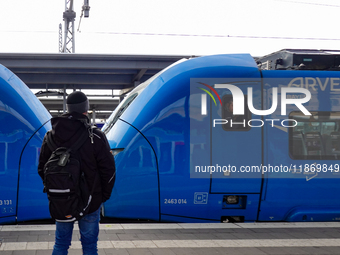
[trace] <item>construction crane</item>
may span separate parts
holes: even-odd
[[[63,44],[62,35],[62,26],[63,25],[59,24],[59,52],[62,53],[75,53],[75,34],[74,23],[76,15],[74,11],[74,4],[73,6],[74,1],[72,0],[65,0],[65,12],[63,12],[64,28],[64,42]],[[89,0],[84,0],[84,3],[82,7],[82,12],[80,18],[80,22],[83,15],[85,18],[89,17],[89,12],[90,8],[89,4]],[[65,87],[58,92],[59,93],[63,95],[63,110],[64,114],[66,111],[66,85],[63,86]],[[79,21],[79,25],[80,27],[80,23]]]
[[[63,40],[62,39],[62,28],[60,24],[59,28],[59,52],[64,53],[75,53],[75,34],[74,23],[76,15],[76,11],[75,13],[74,10],[73,0],[65,0],[65,11],[63,12],[64,28],[64,41],[63,45],[61,45]],[[84,16],[85,18],[89,17],[89,12],[90,8],[89,4],[89,0],[84,0],[84,3],[82,7],[82,13],[80,19]]]

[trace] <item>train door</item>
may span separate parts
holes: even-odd
[[[239,107],[235,100],[240,100],[232,97],[230,90],[223,88],[217,88],[216,91],[221,97],[222,104],[220,109],[213,106],[211,108],[212,123],[211,132],[211,164],[212,168],[210,194],[221,194],[238,195],[244,202],[238,202],[237,206],[233,205],[232,209],[238,208],[246,210],[242,211],[237,211],[232,214],[242,215],[245,221],[250,220],[256,220],[259,197],[262,181],[261,167],[262,161],[262,129],[263,123],[260,116],[256,116],[249,111],[247,102],[249,95],[253,100],[253,105],[255,109],[261,109],[261,81],[223,81],[224,84],[228,83],[237,86],[243,93],[243,97],[244,115],[233,115],[233,110],[235,113],[235,107]],[[226,196],[223,196],[222,204],[227,209],[229,205],[225,201]],[[248,94],[248,88],[252,88],[252,95]],[[227,215],[232,213],[224,211],[223,213]]]
[[[266,118],[277,119],[276,124],[272,126],[267,124],[264,129],[264,161],[269,171],[265,175],[266,179],[264,183],[259,216],[258,220],[263,221],[339,221],[340,203],[338,196],[340,191],[339,180],[340,175],[339,164],[340,153],[339,149],[340,139],[339,133],[340,129],[340,83],[339,72],[305,71],[263,71],[264,83],[268,85],[264,104],[271,104],[272,99],[271,92],[273,87],[297,87],[307,89],[311,92],[311,99],[302,105],[312,114],[308,116],[293,104],[286,105],[286,114],[282,115],[280,104],[275,112]],[[302,93],[290,93],[284,96],[290,99],[301,99],[305,97]],[[280,88],[277,97],[281,98]]]

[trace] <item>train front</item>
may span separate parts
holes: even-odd
[[[205,85],[212,79],[217,82],[229,77],[239,77],[260,79],[259,71],[251,55],[234,55],[221,55],[196,58],[181,61],[176,63],[137,87],[124,99],[111,116],[103,128],[115,156],[116,166],[116,181],[111,198],[104,204],[104,213],[106,217],[172,222],[220,222],[223,215],[224,196],[218,192],[211,193],[211,178],[210,173],[203,173],[198,176],[193,175],[194,165],[210,165],[212,157],[211,122],[211,116],[202,114],[201,109],[201,94],[205,93],[203,89],[210,91]],[[254,200],[253,206],[248,206],[249,220],[256,220],[258,195],[251,194],[247,202]],[[259,186],[251,180],[250,183],[236,184],[252,194],[252,188]],[[215,108],[214,103],[208,95],[207,111],[221,111],[221,105]],[[239,215],[239,204],[244,205],[241,201],[227,212],[232,215]],[[213,188],[218,188],[218,182]],[[249,136],[254,135],[248,131]]]
[[[46,109],[29,89],[18,77],[5,67],[0,64],[0,117],[1,121],[0,130],[0,224],[5,223],[38,219],[49,218],[47,195],[43,193],[43,187],[42,182],[37,172],[37,168],[40,149],[44,135],[51,128],[49,122],[51,117]]]

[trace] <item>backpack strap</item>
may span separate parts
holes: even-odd
[[[73,151],[73,152],[78,150],[85,142],[89,136],[88,133],[88,129],[86,126],[86,128],[80,137],[68,150],[69,151]],[[60,146],[57,146],[54,140],[52,135],[52,131],[51,130],[47,132],[46,137],[46,142],[49,148],[52,152],[58,148]]]
[[[70,156],[70,152],[72,151],[74,152],[78,150],[85,142],[89,136],[88,133],[88,128],[86,127],[85,129],[78,140],[69,148],[65,151],[63,153],[60,157],[58,164],[60,166],[65,166],[67,163]],[[49,131],[47,135],[47,144],[50,149],[52,149],[52,152],[56,150],[58,147],[53,140],[52,134],[53,133]]]

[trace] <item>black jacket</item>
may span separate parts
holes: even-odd
[[[104,202],[110,198],[115,180],[115,164],[113,155],[111,154],[109,145],[106,137],[104,133],[98,129],[93,128],[93,144],[89,135],[89,137],[78,151],[81,158],[81,166],[88,184],[90,191],[94,188],[93,196],[90,207],[89,213],[96,211],[100,206]],[[57,146],[64,147],[69,147],[77,141],[85,128],[84,121],[89,122],[88,117],[79,113],[73,112],[51,119],[52,129],[52,135]],[[46,144],[46,135],[42,143],[38,167],[38,172],[41,178],[44,179],[44,173],[43,169],[45,164],[48,160],[52,153],[52,152]]]

